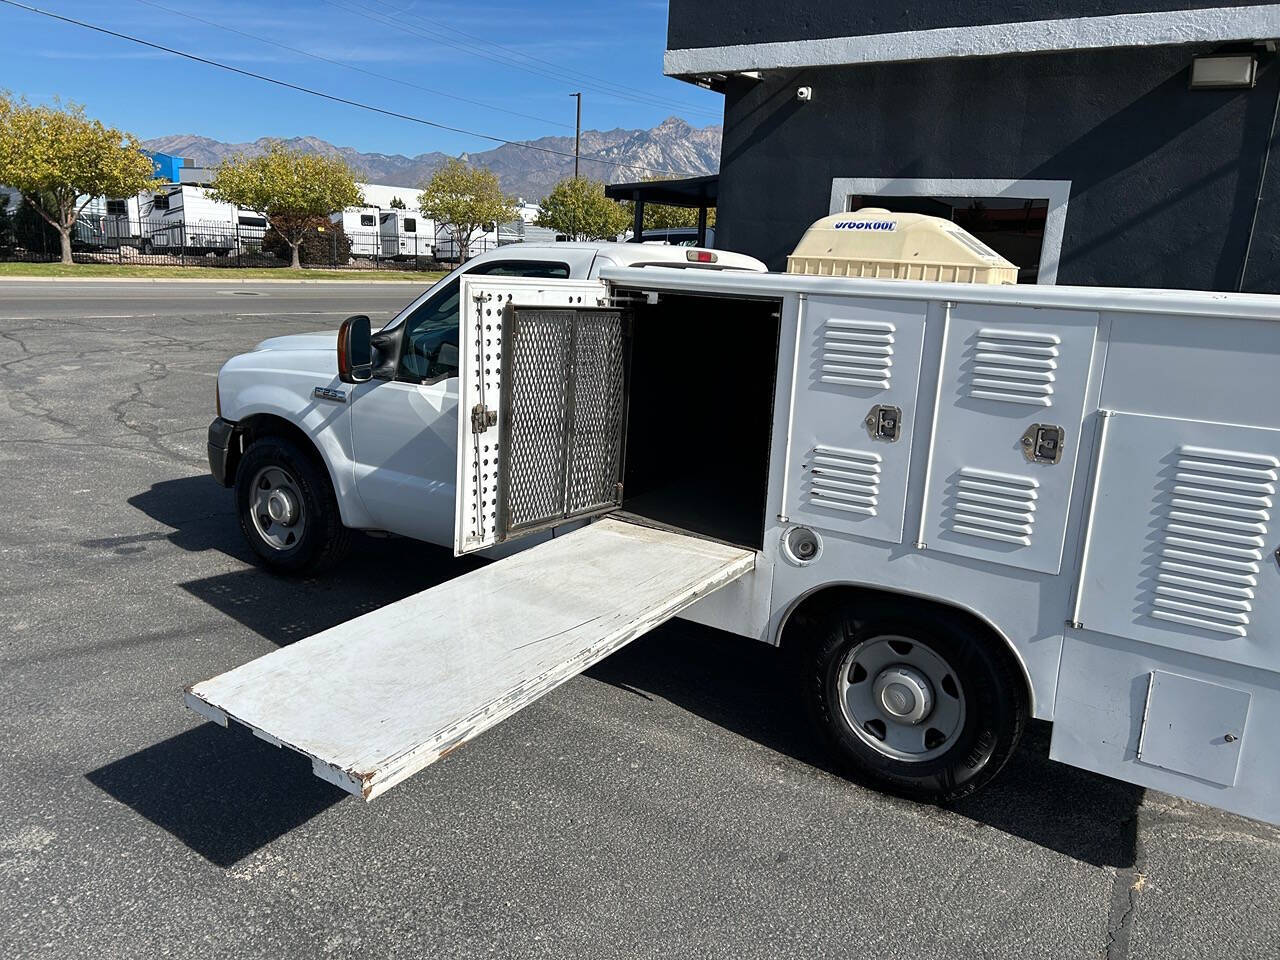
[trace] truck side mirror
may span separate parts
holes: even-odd
[[[353,384],[371,380],[373,369],[373,362],[370,319],[365,315],[357,315],[347,318],[341,325],[337,342],[337,362],[339,379],[343,382]]]

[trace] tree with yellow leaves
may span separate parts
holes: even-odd
[[[339,157],[323,156],[289,148],[279,141],[272,141],[262,155],[238,154],[223,161],[216,170],[210,188],[211,199],[262,213],[271,227],[290,247],[292,268],[300,268],[299,246],[307,234],[328,224],[329,214],[363,203],[363,196],[357,185],[355,172]]]
[[[542,204],[537,224],[557,231],[573,240],[614,240],[628,228],[629,216],[626,208],[606,196],[604,182],[582,177],[570,177],[555,184]]]
[[[470,245],[477,233],[491,224],[496,225],[514,220],[519,215],[511,199],[504,195],[496,175],[488,169],[473,166],[460,159],[452,158],[441,165],[421,188],[420,211],[451,233],[456,244],[460,263],[467,259]]]
[[[78,216],[89,202],[98,197],[124,198],[156,186],[153,161],[143,153],[134,136],[85,117],[83,108],[77,104],[38,106],[0,92],[0,183],[15,188],[60,235],[62,263],[73,263],[71,237]]]

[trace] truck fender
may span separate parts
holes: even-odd
[[[256,416],[269,416],[288,422],[305,436],[324,464],[334,488],[343,524],[351,528],[367,528],[373,525],[355,489],[355,472],[351,449],[349,408],[347,403],[337,403],[309,397],[300,405],[300,399],[294,391],[278,384],[256,383],[237,391],[237,402],[234,409],[224,409],[224,416],[238,423]],[[349,388],[335,381],[335,388],[343,387],[342,393],[349,393]]]
[[[905,598],[924,601],[972,620],[991,637],[992,641],[1002,646],[1012,654],[1025,683],[1031,716],[1037,716],[1037,693],[1030,670],[1023,653],[1004,630],[973,608],[948,599],[944,600],[929,596],[849,581],[829,581],[817,585],[797,596],[776,616],[775,624],[767,635],[774,646],[782,646],[787,625],[800,609],[819,602],[826,596],[844,590],[890,598]]]

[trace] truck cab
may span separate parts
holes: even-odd
[[[373,378],[364,383],[344,384],[339,377],[337,331],[273,338],[226,362],[218,377],[218,416],[210,426],[208,448],[211,471],[220,484],[235,487],[242,531],[258,557],[270,567],[296,573],[333,564],[347,548],[350,530],[383,531],[442,545],[453,544],[457,430],[460,288],[463,277],[516,277],[555,280],[594,280],[604,268],[622,266],[679,266],[691,269],[765,272],[764,263],[744,255],[691,248],[612,243],[512,244],[473,258],[431,286],[373,336]]]

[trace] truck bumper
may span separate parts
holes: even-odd
[[[234,470],[228,470],[233,453],[232,445],[236,426],[234,422],[218,417],[211,422],[208,432],[207,449],[210,471],[214,479],[224,487],[230,487],[234,481]]]

